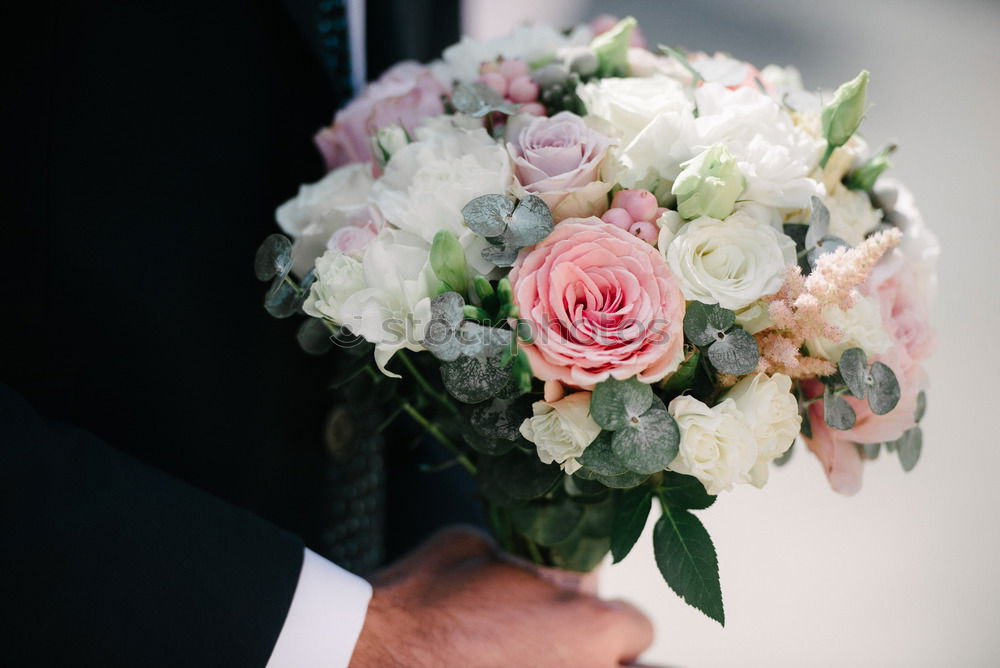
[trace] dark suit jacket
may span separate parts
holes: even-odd
[[[5,56],[3,118],[3,276],[0,285],[0,381],[10,387],[0,390],[0,665],[264,666],[284,619],[300,568],[303,535],[311,544],[322,530],[317,519],[325,463],[320,436],[332,363],[303,355],[294,342],[295,322],[271,320],[261,309],[263,287],[252,276],[252,259],[258,242],[274,230],[273,208],[323,171],[310,139],[337,107],[314,33],[315,7],[309,0],[168,1],[20,3],[18,15],[3,17]],[[448,41],[457,24],[455,3],[434,3],[437,32],[419,32],[430,12],[386,24],[400,2],[368,3],[375,72],[404,54],[426,59]],[[418,52],[399,54],[392,33],[415,29]]]

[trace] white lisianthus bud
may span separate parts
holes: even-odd
[[[737,199],[745,189],[746,181],[735,159],[721,142],[712,146],[693,158],[681,164],[683,170],[674,181],[671,192],[677,197],[679,214],[686,220],[704,216],[723,220],[732,213]]]
[[[325,319],[339,325],[346,324],[342,309],[343,305],[352,295],[366,288],[362,263],[358,258],[333,249],[327,251],[315,261],[316,279],[311,287],[309,295],[303,304],[303,310],[312,317]]]
[[[846,311],[833,304],[823,308],[822,315],[825,321],[842,332],[842,338],[837,342],[827,338],[818,338],[807,340],[806,345],[811,356],[823,358],[835,363],[839,361],[842,354],[847,349],[857,347],[862,349],[870,358],[888,351],[892,346],[892,340],[885,330],[879,305],[875,299],[865,296],[858,296],[851,308]]]
[[[760,488],[767,482],[770,462],[784,454],[793,443],[800,430],[801,419],[796,398],[791,392],[792,382],[788,376],[779,373],[769,377],[764,373],[744,377],[722,397],[733,400],[750,426],[757,444],[757,459],[750,471],[750,482]]]
[[[869,76],[868,71],[864,70],[854,79],[843,84],[838,88],[832,101],[822,110],[822,122],[823,134],[830,146],[837,147],[846,143],[857,130],[864,116],[866,104],[866,93]]]
[[[681,395],[670,402],[668,409],[678,424],[681,439],[678,454],[668,468],[676,472],[694,476],[702,482],[709,495],[732,489],[734,484],[751,482],[750,471],[757,461],[758,453],[756,440],[746,418],[732,399],[725,399],[712,408],[692,397]]]
[[[539,458],[546,465],[557,461],[566,473],[571,474],[580,469],[581,465],[576,460],[602,430],[590,415],[590,392],[577,392],[554,402],[539,401],[532,405],[533,416],[524,420],[520,427],[521,435],[536,445]]]
[[[411,140],[405,128],[400,125],[391,125],[380,129],[379,128],[372,139],[373,149],[373,154],[380,166],[384,168],[385,164],[389,161],[393,154],[403,147],[410,143]]]

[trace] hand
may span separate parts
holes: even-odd
[[[380,573],[373,581],[374,593],[350,666],[354,668],[508,668],[512,667],[569,668],[612,668],[636,659],[652,642],[654,629],[643,613],[623,602],[606,602],[591,596],[563,591],[520,568],[499,561],[491,543],[477,531],[455,528],[440,532],[412,554]]]

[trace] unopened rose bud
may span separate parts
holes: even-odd
[[[732,213],[736,201],[745,188],[745,179],[735,159],[723,144],[715,144],[690,160],[682,164],[683,170],[674,182],[671,192],[677,197],[678,211],[683,218],[688,220],[704,216],[722,220]]]

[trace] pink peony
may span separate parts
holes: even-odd
[[[646,384],[660,380],[676,369],[683,357],[683,332],[684,298],[662,255],[653,247],[614,225],[606,224],[596,218],[565,220],[540,244],[522,251],[509,275],[520,316],[530,324],[534,338],[532,344],[523,346],[536,376],[545,381],[557,380],[585,390],[610,377],[622,380],[635,376]]]
[[[373,161],[371,138],[377,130],[395,124],[402,125],[411,134],[422,119],[442,114],[444,110],[442,99],[448,92],[427,67],[410,61],[397,64],[383,74],[378,80],[367,85],[358,97],[337,113],[332,125],[320,131],[315,137],[315,141],[324,158],[328,171],[349,163]]]
[[[560,112],[550,118],[523,115],[512,120],[508,130],[508,150],[511,156],[517,181],[524,191],[541,197],[552,211],[555,220],[603,214],[607,207],[607,194],[613,184],[599,181],[600,170],[613,140],[588,127],[580,117],[570,112]]]

